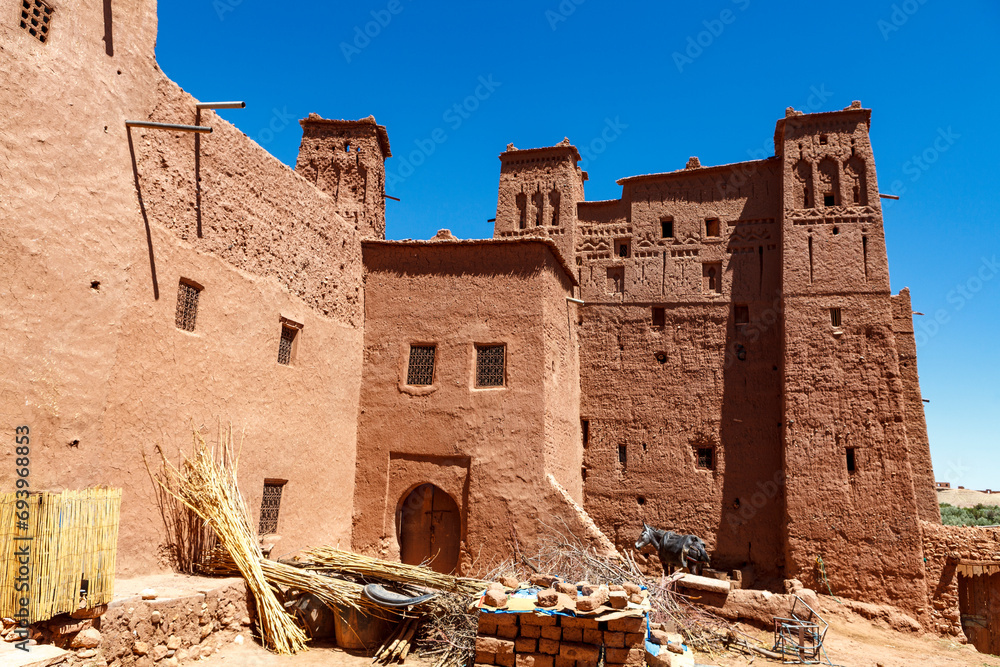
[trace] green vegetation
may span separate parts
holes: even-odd
[[[943,524],[957,526],[987,526],[1000,525],[1000,506],[978,504],[974,507],[970,508],[955,507],[947,503],[941,503],[940,508]]]

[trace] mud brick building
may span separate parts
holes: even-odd
[[[325,543],[411,561],[432,555],[440,569],[462,568],[532,546],[551,527],[571,531],[604,551],[630,548],[641,523],[702,535],[718,568],[753,567],[761,581],[795,577],[843,596],[894,604],[940,632],[959,632],[955,585],[957,555],[934,542],[939,519],[918,379],[909,294],[891,294],[868,110],[857,103],[838,111],[804,115],[790,109],[776,123],[773,158],[709,167],[691,157],[684,169],[622,178],[619,200],[586,202],[578,152],[570,143],[501,153],[495,239],[459,240],[444,232],[429,241],[385,241],[385,165],[391,154],[387,130],[371,118],[353,121],[306,117],[297,167],[291,170],[166,78],[155,63],[156,13],[154,0],[0,0],[0,220],[1,423],[32,428],[32,488],[54,490],[104,484],[123,488],[119,573],[141,574],[170,566],[171,552],[142,457],[159,444],[173,458],[190,445],[190,423],[212,430],[221,419],[246,432],[240,476],[263,533],[280,533],[279,553]],[[212,127],[211,134],[125,125],[129,120]],[[0,489],[11,488],[14,453],[0,451]],[[976,562],[994,558],[977,543]]]

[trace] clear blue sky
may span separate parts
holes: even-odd
[[[774,124],[788,105],[807,112],[840,109],[856,99],[873,110],[872,135],[881,192],[898,191],[903,198],[884,207],[893,290],[910,287],[917,312],[919,367],[937,479],[974,488],[1000,488],[1000,390],[1000,288],[997,159],[1000,142],[1000,4],[992,0],[957,2],[930,0],[800,3],[741,0],[656,4],[589,0],[426,3],[416,0],[370,0],[302,5],[251,0],[172,0],[159,5],[158,63],[174,81],[203,101],[245,99],[248,109],[222,114],[284,162],[293,166],[301,134],[296,120],[314,111],[325,117],[356,119],[372,114],[387,127],[395,157],[387,161],[391,193],[402,200],[387,202],[389,238],[427,238],[443,227],[464,238],[492,236],[499,172],[498,155],[510,141],[521,148],[555,144],[567,135],[580,148],[591,147],[587,199],[619,198],[618,177],[678,169],[694,154],[707,166],[771,155]]]

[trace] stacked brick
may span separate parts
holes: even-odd
[[[551,615],[532,612],[516,613],[495,613],[480,611],[475,661],[477,665],[497,665],[501,667],[596,667],[603,655],[606,667],[640,667],[645,662],[645,640],[646,618],[640,615],[604,621],[578,616]]]

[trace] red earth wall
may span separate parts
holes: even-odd
[[[0,351],[0,422],[11,435],[16,424],[31,426],[31,488],[54,490],[103,484],[124,487],[118,563],[120,574],[148,572],[166,566],[165,537],[142,455],[160,445],[172,460],[191,446],[191,425],[201,426],[212,439],[220,419],[246,434],[240,476],[255,519],[265,478],[286,479],[278,530],[288,536],[278,551],[318,543],[349,545],[362,336],[361,262],[358,232],[333,212],[330,199],[210,111],[200,119],[215,130],[204,136],[133,128],[134,170],[126,119],[192,124],[196,121],[195,101],[164,76],[155,63],[156,14],[154,2],[116,1],[113,7],[114,55],[105,50],[104,8],[94,0],[59,5],[46,44],[35,40],[11,20],[0,21],[1,152],[4,156],[0,269],[5,292],[0,304],[5,344]],[[183,331],[174,324],[180,279],[201,284],[195,332]],[[282,316],[304,325],[291,366],[276,363]],[[0,449],[0,489],[13,488],[14,448]],[[16,17],[18,2],[1,0],[0,16]]]

